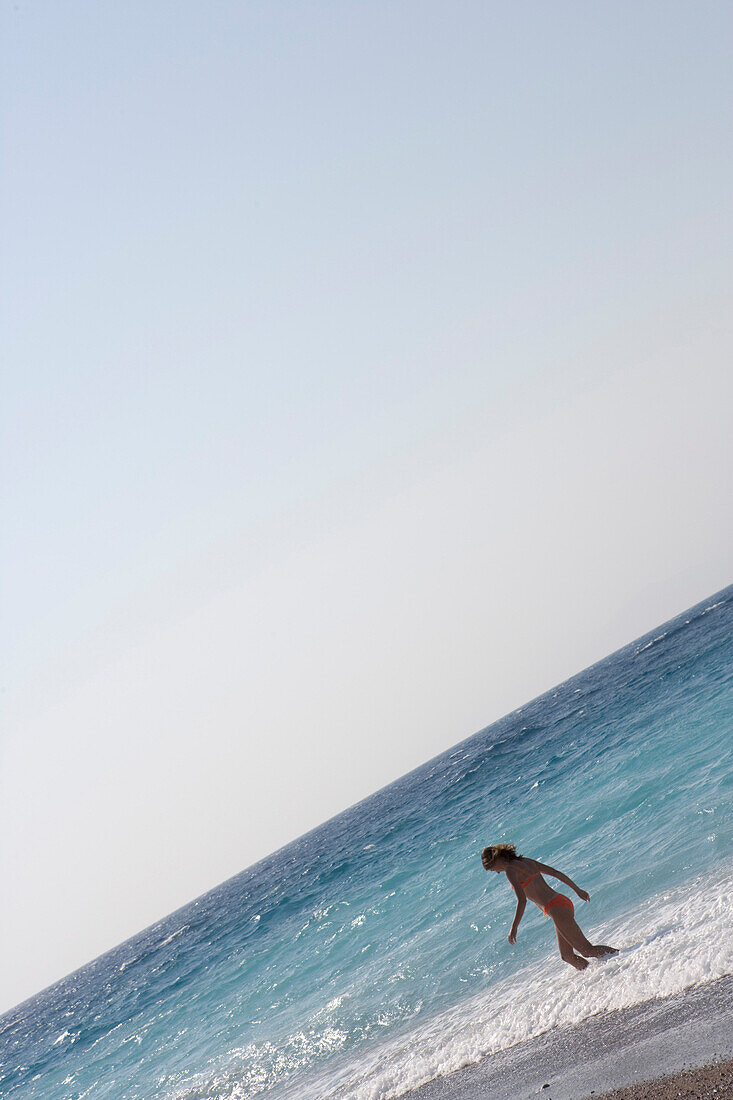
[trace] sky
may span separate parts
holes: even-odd
[[[733,581],[731,302],[733,175],[730,49],[733,11],[728,3],[351,2],[19,1],[2,4],[2,276],[2,733],[0,748],[0,1011],[7,1009],[409,770]]]

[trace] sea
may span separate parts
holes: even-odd
[[[733,585],[479,732],[110,951],[0,1018],[0,1096],[9,1100],[238,1100],[265,1096],[274,1100],[385,1100],[436,1087],[466,1067],[606,1014],[703,988],[733,973]],[[485,844],[513,841],[520,852],[561,869],[592,895],[588,904],[576,899],[576,917],[591,940],[619,946],[619,954],[578,972],[560,960],[551,920],[529,903],[514,947],[507,940],[515,899],[504,876],[482,870],[480,853]]]

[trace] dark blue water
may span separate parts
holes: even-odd
[[[18,1100],[123,1097],[155,1100],[339,1095],[357,1098],[399,1096],[424,1080],[565,1022],[710,980],[733,970],[731,805],[733,801],[733,586],[504,718],[137,936],[0,1019],[0,1095]],[[478,856],[484,844],[510,839],[525,853],[562,868],[591,893],[591,902],[575,911],[583,927],[624,948],[616,959],[578,974],[560,962],[551,925],[530,904],[515,948],[506,943],[514,902],[503,877],[484,873]]]

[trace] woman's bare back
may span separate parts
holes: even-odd
[[[543,876],[548,870],[545,866],[537,861],[527,857],[522,857],[511,861],[507,866],[506,871],[507,877],[512,885],[522,890],[527,897],[542,909],[555,896],[556,892],[545,880]]]

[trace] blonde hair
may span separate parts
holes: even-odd
[[[482,863],[489,869],[498,857],[503,857],[508,860],[520,859],[524,857],[517,854],[515,846],[511,844],[504,843],[484,848],[481,854]]]

